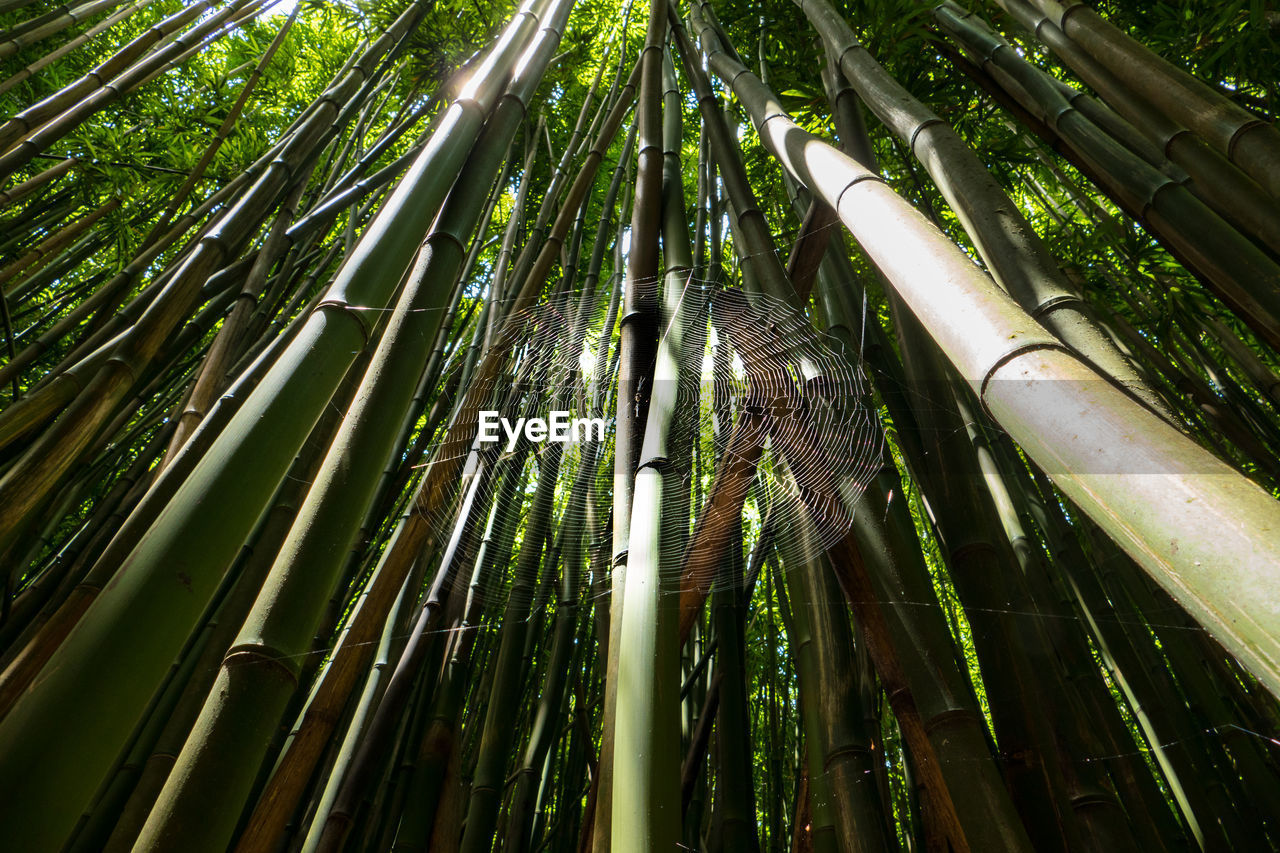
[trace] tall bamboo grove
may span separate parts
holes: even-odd
[[[453,852],[1256,851],[1280,848],[1280,16],[1261,3],[962,0],[0,0],[0,846],[17,851]]]

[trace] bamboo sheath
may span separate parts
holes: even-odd
[[[714,43],[703,46],[709,62],[748,108],[764,144],[798,180],[831,205],[995,418],[1062,489],[1274,694],[1280,694],[1280,603],[1275,594],[1280,553],[1280,509],[1269,495],[1129,399],[1068,352],[913,210],[863,167],[797,127],[758,80]]]

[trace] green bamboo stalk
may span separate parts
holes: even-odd
[[[289,679],[280,679],[269,663],[284,658],[286,668],[295,669],[305,642],[313,635],[321,606],[335,582],[379,481],[383,462],[392,449],[464,258],[465,250],[511,140],[524,117],[524,103],[536,86],[555,48],[571,3],[551,4],[546,22],[520,59],[520,72],[500,101],[450,197],[425,242],[364,379],[354,407],[348,413],[296,523],[239,638],[232,645],[219,680],[226,699],[205,708],[171,778],[182,779],[181,789],[166,787],[141,836],[192,845],[196,840],[221,847],[232,832],[254,771],[265,743],[248,738],[241,721],[252,717],[263,734],[270,733],[294,688]],[[227,804],[223,835],[216,835],[209,819],[216,800]],[[238,784],[226,772],[228,755],[240,754]],[[349,459],[378,458],[378,465],[349,466]],[[217,755],[217,762],[205,763],[200,757]]]
[[[1106,21],[1081,1],[1059,4],[1056,0],[1029,0],[1035,9],[1098,62],[1119,78],[1136,96],[1144,99],[1174,120],[1185,125],[1257,181],[1274,197],[1280,196],[1280,131],[1232,102],[1201,81],[1163,59]]]
[[[552,501],[560,466],[563,444],[553,443],[539,452],[537,485],[515,567],[507,605],[502,616],[500,641],[493,667],[494,691],[490,698],[483,724],[483,732],[472,780],[466,823],[459,849],[465,853],[490,850],[493,844],[511,750],[517,733],[510,720],[511,710],[519,701],[528,671],[521,660],[528,630],[534,582],[540,571],[548,571],[543,544],[549,540],[552,518]],[[551,408],[562,407],[566,393],[562,390],[555,395]]]
[[[614,851],[671,849],[680,835],[679,760],[667,746],[679,732],[679,645],[660,555],[669,430],[676,402],[682,328],[674,317],[670,328],[658,338],[658,242],[661,219],[662,153],[661,105],[663,44],[667,27],[666,2],[653,0],[639,63],[643,70],[638,105],[638,166],[625,291],[627,302],[621,328],[618,420],[615,435],[614,540],[615,606],[624,601],[617,638],[616,704],[603,723],[613,744],[608,845]]]
[[[145,531],[156,519],[168,501],[250,392],[263,377],[279,352],[291,341],[301,324],[297,323],[274,340],[241,375],[219,402],[179,456],[165,469],[112,536],[101,551],[92,553],[92,564],[85,576],[29,638],[24,638],[7,657],[3,674],[0,678],[0,711],[7,712],[37,674],[111,578]]]
[[[1267,627],[1276,619],[1267,585],[1272,566],[1269,530],[1280,523],[1275,501],[1156,417],[1145,412],[1058,345],[1012,301],[1004,298],[979,271],[865,169],[796,127],[753,76],[713,44],[706,47],[713,69],[733,81],[732,88],[749,108],[764,143],[793,175],[831,205],[957,368],[980,393],[982,403],[1033,459],[1040,460],[1058,475],[1061,488],[1106,530],[1274,693],[1280,693],[1280,631]],[[1095,471],[1132,471],[1137,460],[1161,473],[1150,477],[1117,477]],[[946,290],[925,286],[924,281],[948,281]]]
[[[1275,346],[1280,340],[1280,300],[1275,298],[1276,282],[1280,282],[1280,266],[1177,182],[1148,165],[1103,132],[1065,99],[1055,81],[1017,56],[1008,45],[952,7],[939,6],[936,17],[945,29],[978,57],[984,66],[989,64],[1005,73],[1019,91],[1010,94],[1027,106],[1085,162],[1092,173],[1103,180],[1104,189],[1142,219],[1153,232],[1165,240],[1184,262]]]
[[[55,751],[74,763],[78,791],[93,787],[95,762],[108,762],[116,747],[107,731],[130,728],[139,697],[151,689],[143,675],[169,658],[158,634],[185,636],[187,618],[220,575],[282,475],[281,462],[289,458],[368,335],[365,320],[345,307],[380,303],[395,284],[427,216],[438,206],[496,94],[495,90],[532,22],[523,13],[498,45],[468,91],[450,108],[449,118],[378,217],[330,290],[328,301],[314,313],[220,439],[180,489],[171,506],[126,561],[128,582],[117,586],[80,623],[58,653],[57,677],[41,681],[0,724],[0,766],[28,767],[38,748],[41,783],[30,769],[28,796],[34,797],[61,774],[59,760],[35,745],[41,741],[25,724],[34,720],[60,731]],[[16,798],[7,801],[13,823],[46,838],[57,835],[60,824],[49,812],[34,825],[29,820],[36,812]],[[130,667],[137,688],[132,698],[119,688],[107,660]],[[134,630],[145,611],[165,614],[150,638]],[[66,808],[79,809],[72,796],[61,796],[40,808],[66,815]],[[109,704],[58,700],[61,694],[112,696]],[[213,520],[200,509],[210,504],[236,508]],[[160,570],[178,556],[186,567],[176,578]],[[94,726],[67,723],[64,718],[93,712]],[[74,730],[89,740],[82,744],[65,734]],[[193,535],[203,543],[193,548]]]
[[[987,264],[995,281],[1032,317],[1044,325],[1096,369],[1160,415],[1167,415],[1162,402],[1147,388],[1135,369],[1097,329],[1089,308],[1067,284],[1050,252],[972,149],[946,124],[887,74],[825,0],[798,0],[798,4],[822,37],[827,50],[861,98],[898,138],[905,142],[935,182]]]

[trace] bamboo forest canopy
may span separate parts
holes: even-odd
[[[7,850],[234,851],[1255,851],[1280,847],[1280,66],[1280,15],[1261,2],[1076,3],[1071,0],[193,0],[0,0],[0,835]]]

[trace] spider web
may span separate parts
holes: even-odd
[[[681,372],[665,458],[659,461],[669,484],[662,511],[676,520],[664,526],[660,544],[662,572],[670,581],[680,574],[700,585],[744,583],[743,572],[732,573],[734,549],[752,548],[765,534],[779,551],[814,555],[844,536],[853,524],[850,509],[880,467],[884,439],[860,362],[839,340],[816,330],[807,316],[782,300],[690,279],[674,310],[663,311],[659,330],[678,346]],[[566,571],[576,571],[581,586],[601,579],[610,558],[617,400],[617,366],[616,306],[606,307],[607,293],[563,292],[505,318],[495,331],[491,345],[507,355],[504,369],[494,376],[466,376],[470,395],[485,402],[459,416],[476,420],[506,419],[493,440],[441,446],[438,457],[469,455],[468,471],[482,470],[465,524],[454,506],[429,521],[454,532],[462,565],[453,584],[470,583],[474,592],[500,588],[496,577],[525,570],[552,584]],[[555,476],[554,517],[536,567],[518,554],[528,538],[539,480]],[[550,421],[554,411],[569,425],[568,440],[511,438],[523,419]],[[587,571],[566,564],[567,550],[585,547]],[[512,576],[515,583],[534,587],[539,578]],[[636,390],[641,397],[660,393],[651,383]],[[575,419],[593,423],[572,428]]]

